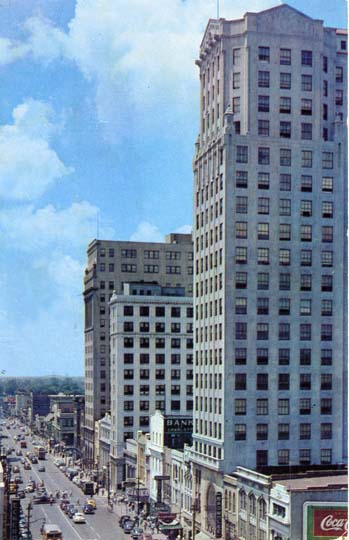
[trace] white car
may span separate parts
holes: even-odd
[[[72,519],[74,523],[86,523],[86,521],[85,517],[83,513],[78,512],[74,514]]]

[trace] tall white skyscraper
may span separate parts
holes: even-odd
[[[322,21],[313,19],[284,4],[259,13],[247,13],[239,20],[210,20],[200,47],[200,129],[194,157],[194,301],[195,333],[193,465],[199,516],[204,530],[213,531],[214,486],[222,485],[222,472],[232,472],[237,465],[257,469],[274,466],[329,465],[345,461],[347,438],[346,406],[347,354],[347,146],[345,121],[347,114],[347,32],[324,27]]]

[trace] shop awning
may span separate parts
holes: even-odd
[[[179,530],[183,528],[181,524],[177,522],[173,522],[168,524],[163,524],[159,526],[159,529],[162,530]]]

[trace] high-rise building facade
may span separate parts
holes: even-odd
[[[270,466],[319,465],[340,463],[346,460],[347,270],[346,228],[347,224],[347,145],[345,123],[347,112],[347,35],[345,31],[324,27],[322,21],[312,19],[285,4],[259,13],[247,13],[239,20],[210,20],[200,47],[200,129],[194,157],[194,307],[195,311],[194,422],[192,457],[197,498],[206,498],[201,506],[203,527],[209,532],[215,525],[208,509],[215,507],[215,492],[211,485],[221,485],[222,473],[232,471],[238,465],[254,469]]]
[[[163,287],[157,284],[141,282],[124,283],[123,294],[112,296],[110,303],[111,413],[111,446],[110,457],[112,486],[121,487],[124,476],[124,451],[126,439],[135,439],[138,431],[148,432],[150,428],[150,418],[157,410],[171,417],[192,419],[193,403],[193,305],[191,296],[184,296],[184,287]]]
[[[113,293],[124,294],[124,283],[139,281],[158,283],[166,287],[182,287],[186,296],[192,296],[193,264],[192,240],[191,235],[173,233],[167,235],[164,243],[157,243],[95,240],[89,244],[87,252],[88,259],[84,277],[85,327],[85,404],[84,439],[86,464],[90,469],[95,465],[94,446],[94,423],[110,410],[110,359],[109,302]]]

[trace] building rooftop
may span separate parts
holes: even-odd
[[[306,490],[327,489],[348,489],[348,476],[346,473],[342,473],[338,475],[315,476],[292,478],[278,480],[274,480],[272,484],[280,484],[286,487],[290,491],[302,491]]]

